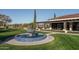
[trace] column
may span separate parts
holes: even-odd
[[[67,32],[67,28],[66,30],[67,22],[64,22],[64,28],[63,30],[66,34]]]
[[[69,29],[71,32],[72,30],[72,22],[70,22]]]
[[[45,30],[45,23],[43,23],[43,28],[41,29]]]

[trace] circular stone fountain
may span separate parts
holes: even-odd
[[[54,37],[50,35],[46,35],[42,33],[38,33],[34,34],[30,33],[26,32],[28,33],[19,34],[17,35],[13,38],[4,44],[18,45],[22,46],[31,45],[38,45],[48,43],[54,40]]]
[[[22,34],[16,35],[14,39],[18,41],[25,42],[30,42],[39,41],[45,39],[47,36],[42,33],[34,32],[34,30],[32,29],[30,29],[26,32],[28,33],[24,33]]]

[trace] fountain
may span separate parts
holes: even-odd
[[[47,35],[46,33],[46,35],[42,33],[36,31],[36,10],[34,10],[34,19],[32,25],[32,27],[28,28],[27,32],[25,33],[19,34],[17,35],[13,38],[7,42],[6,41],[7,44],[18,45],[35,45],[44,44],[50,42],[54,39],[54,37],[49,35],[50,34]]]
[[[38,33],[36,30],[36,10],[34,10],[34,19],[32,24],[32,28],[28,29],[26,33],[20,34],[15,36],[15,38],[17,41],[26,42],[30,42],[44,40],[42,39],[47,38],[45,37],[47,36],[42,33]]]

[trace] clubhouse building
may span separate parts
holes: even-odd
[[[66,32],[64,33],[71,32],[78,32],[79,30],[79,14],[69,14],[71,15],[66,15],[53,18],[52,18],[47,21],[41,22],[37,22],[37,29],[40,30],[46,30],[59,31]]]

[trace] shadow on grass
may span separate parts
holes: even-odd
[[[1,32],[0,35],[0,44],[6,41],[11,40],[9,39],[7,38],[11,38],[16,35],[22,33],[26,31],[22,30],[19,30],[15,29],[17,30],[14,29],[13,30],[9,30],[5,32]]]

